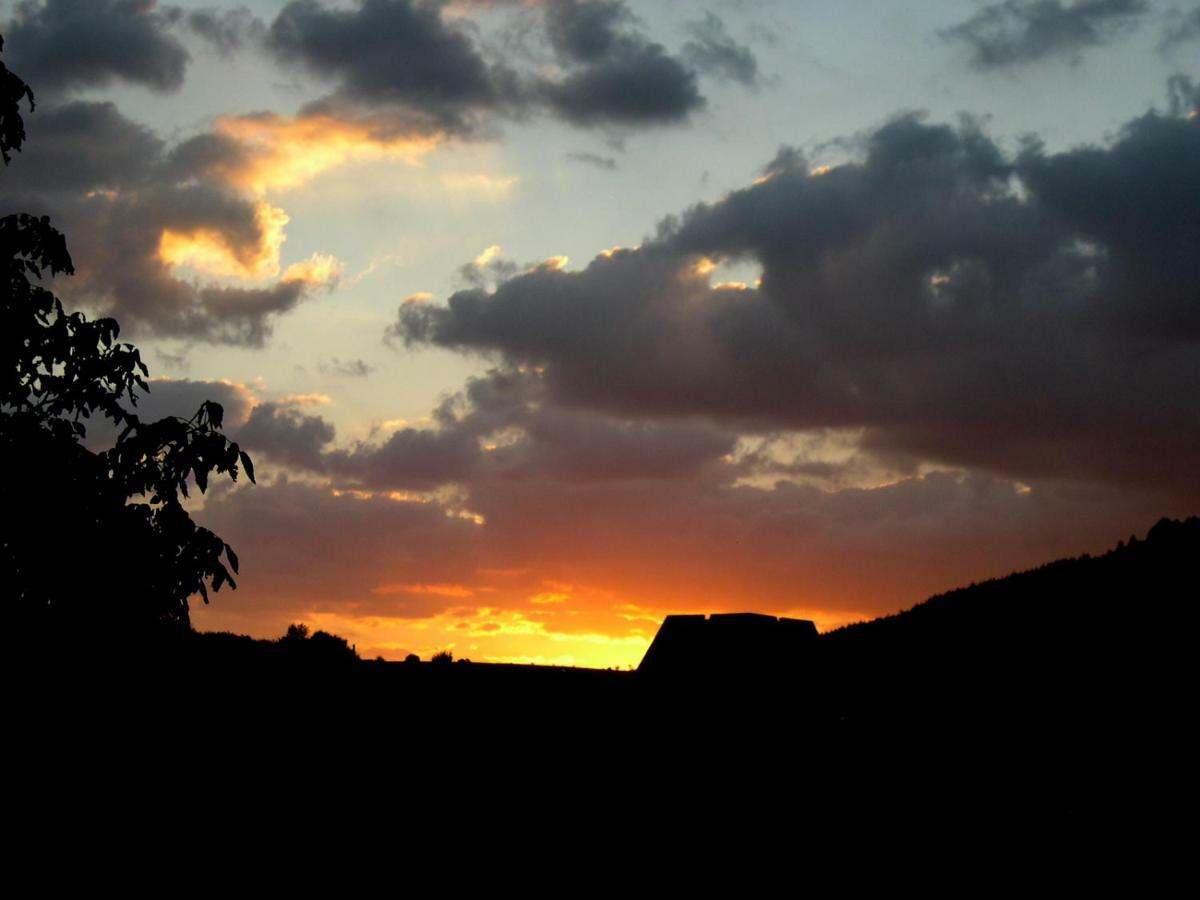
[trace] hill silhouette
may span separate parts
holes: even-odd
[[[1133,539],[1098,557],[1083,556],[941,594],[907,611],[801,640],[768,639],[763,652],[784,655],[763,665],[729,665],[748,658],[747,635],[763,624],[757,617],[733,618],[740,643],[733,657],[706,636],[707,673],[689,656],[687,678],[650,673],[477,663],[364,661],[338,637],[295,629],[275,642],[224,634],[182,634],[160,643],[74,647],[26,661],[12,717],[40,767],[64,753],[94,755],[119,769],[129,765],[128,749],[144,741],[179,742],[207,760],[214,778],[244,778],[236,745],[303,774],[331,766],[380,767],[454,774],[481,765],[540,786],[600,793],[652,782],[660,810],[710,815],[717,808],[761,816],[764,806],[804,809],[828,822],[962,823],[1073,838],[1155,815],[1189,794],[1192,643],[1200,520],[1160,521],[1143,540]]]

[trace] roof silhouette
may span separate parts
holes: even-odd
[[[752,613],[703,615],[669,615],[664,620],[638,668],[638,672],[658,677],[699,676],[710,674],[749,673],[775,668],[800,657],[805,647],[819,636],[812,621]]]

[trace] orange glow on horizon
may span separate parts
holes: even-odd
[[[636,668],[666,615],[747,611],[812,620],[821,632],[874,617],[877,613],[812,608],[754,609],[721,597],[682,604],[632,603],[602,592],[581,589],[568,595],[563,585],[521,598],[521,592],[480,583],[382,583],[371,589],[373,611],[319,611],[321,604],[296,603],[293,613],[273,613],[278,620],[260,624],[239,620],[238,610],[209,606],[196,609],[197,627],[207,630],[232,629],[268,638],[279,637],[294,620],[340,635],[355,644],[362,657],[401,661],[412,652],[427,661],[434,653],[449,649],[455,657],[478,661],[625,669]],[[443,601],[444,609],[417,616],[382,612],[392,597],[401,611],[422,597],[421,603]]]
[[[455,584],[432,584],[413,583],[409,584],[384,584],[372,589],[372,594],[383,595],[406,593],[404,594],[426,594],[438,596],[458,598],[468,598],[474,596],[474,591],[464,586]]]

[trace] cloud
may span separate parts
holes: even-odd
[[[965,44],[970,48],[972,65],[981,69],[995,69],[1056,58],[1065,58],[1076,63],[1085,49],[1107,43],[1117,36],[1135,27],[1149,8],[1143,0],[1005,0],[987,6],[965,21],[941,32],[944,39]]]
[[[40,91],[60,91],[101,87],[117,79],[164,92],[177,90],[182,84],[189,59],[186,49],[169,32],[172,17],[156,9],[153,0],[48,0],[17,4],[15,14],[5,27],[11,66]]]
[[[294,0],[286,5],[270,26],[266,44],[279,61],[302,66],[321,79],[334,82],[337,100],[357,104],[396,106],[426,121],[430,130],[471,131],[477,112],[504,106],[509,96],[511,75],[502,68],[486,63],[469,34],[454,21],[443,18],[437,5],[395,0],[365,0],[355,9],[330,8],[312,0]]]
[[[344,271],[344,263],[330,255],[315,253],[308,258],[292,264],[283,272],[281,280],[285,283],[298,282],[313,286],[333,286],[339,281]]]
[[[318,362],[318,371],[324,374],[347,377],[361,378],[368,376],[375,368],[361,359],[342,360],[336,356],[327,361]]]
[[[153,421],[170,416],[187,419],[193,416],[205,401],[218,402],[224,410],[224,429],[236,431],[244,424],[258,401],[250,388],[244,384],[225,380],[205,380],[154,378],[149,383],[149,393],[139,392],[134,412],[145,421]]]
[[[247,115],[218,117],[212,132],[196,136],[173,149],[172,162],[184,171],[194,172],[255,195],[301,186],[329,169],[349,163],[385,159],[414,162],[437,147],[444,137],[441,133],[410,129],[401,121],[367,115],[355,118],[355,111],[313,108],[294,117],[265,112]]]
[[[545,5],[546,32],[551,45],[563,60],[581,63],[597,63],[619,51],[623,40],[622,30],[635,21],[631,12],[622,0],[553,0]]]
[[[1172,115],[1195,118],[1200,115],[1200,82],[1195,82],[1185,76],[1177,74],[1169,78],[1169,108]]]
[[[682,49],[682,54],[696,70],[711,76],[736,82],[751,88],[758,86],[761,82],[757,59],[749,47],[737,43],[728,33],[722,20],[711,12],[706,11],[702,19],[688,24],[687,29],[691,38]]]
[[[249,45],[258,44],[266,38],[266,25],[245,6],[231,9],[205,8],[182,13],[182,20],[187,29],[205,41],[223,56],[229,56]]]
[[[143,421],[154,421],[166,417],[190,419],[206,401],[220,403],[224,414],[222,428],[224,433],[252,455],[262,472],[264,457],[275,465],[296,471],[319,472],[325,467],[324,455],[337,437],[333,425],[320,416],[305,412],[313,398],[298,395],[263,401],[248,385],[227,380],[205,380],[161,377],[150,380],[149,391],[136,393],[137,402],[130,407]],[[115,428],[106,420],[94,420],[88,424],[88,444],[95,448],[110,447],[116,436]]]
[[[1169,21],[1163,32],[1159,45],[1160,52],[1170,50],[1180,45],[1200,40],[1200,4],[1188,11],[1184,12],[1173,10]]]
[[[613,171],[617,169],[617,162],[614,158],[593,153],[587,152],[571,152],[565,155],[567,159],[576,162],[609,171]]]
[[[934,592],[1055,557],[1096,550],[1149,525],[1162,510],[1142,498],[1037,484],[1029,491],[992,477],[943,474],[919,476],[881,487],[830,492],[787,485],[770,490],[731,487],[712,476],[643,482],[482,481],[472,486],[468,503],[484,523],[451,514],[452,506],[424,497],[333,490],[319,485],[282,480],[233,491],[212,488],[199,520],[234,545],[242,559],[241,589],[255,600],[218,596],[197,621],[203,627],[234,627],[273,636],[298,618],[328,615],[338,631],[393,658],[456,641],[473,658],[572,653],[577,664],[636,664],[665,611],[757,611],[815,616],[825,627],[910,605]],[[593,635],[595,646],[580,646],[572,636]],[[551,592],[559,602],[539,604]]]
[[[280,478],[245,491],[213,486],[199,519],[235,546],[244,561],[239,586],[249,596],[254,595],[256,611],[272,610],[283,618],[314,610],[333,610],[356,614],[381,613],[397,617],[430,615],[447,607],[453,599],[431,594],[375,594],[377,586],[421,580],[427,583],[452,583],[465,566],[470,571],[473,546],[478,538],[478,527],[465,519],[448,516],[440,505],[333,491],[329,488]],[[417,570],[426,578],[408,577]]]
[[[615,0],[553,0],[545,5],[546,26],[549,41],[567,70],[560,79],[543,81],[538,90],[542,97],[559,116],[578,126],[640,126],[679,123],[704,106],[694,72],[662,47],[629,27],[633,19],[624,3]]]
[[[861,428],[863,445],[878,455],[982,468],[1016,478],[1048,477],[1126,483],[1200,499],[1190,448],[1200,439],[1200,417],[1189,400],[1200,387],[1200,317],[1192,286],[1200,282],[1200,211],[1189,199],[1200,194],[1200,121],[1152,113],[1133,121],[1109,145],[1050,154],[1033,143],[1009,156],[973,125],[931,125],[909,115],[887,124],[864,140],[862,160],[813,174],[797,154],[782,154],[756,184],[667,220],[640,249],[601,253],[579,272],[545,268],[514,275],[491,290],[477,287],[457,292],[444,304],[403,305],[392,334],[408,342],[456,348],[543,372],[543,389],[556,405],[630,419],[706,416],[741,431]],[[723,261],[752,262],[763,270],[760,284],[739,289],[712,283]]]
[[[147,173],[146,163],[162,157],[164,142],[151,131],[126,119],[111,102],[72,102],[55,107],[39,104],[35,113],[26,117],[25,124],[29,137],[25,150],[13,166],[13,174],[17,174],[24,189],[30,191],[110,191],[144,184]]]
[[[378,440],[359,442],[347,448],[323,448],[333,437],[312,445],[321,453],[291,460],[295,465],[329,475],[339,488],[375,491],[431,491],[451,485],[466,486],[485,478],[518,481],[547,479],[573,483],[628,480],[689,478],[734,451],[737,436],[705,422],[646,422],[558,407],[545,393],[542,378],[534,371],[496,371],[470,380],[465,390],[446,399],[434,412],[435,428],[400,427]]]
[[[409,0],[364,0],[348,8],[334,7],[312,0],[292,0],[270,25],[266,43],[278,62],[299,67],[331,85],[331,94],[304,109],[306,115],[334,110],[340,119],[366,114],[398,123],[397,130],[411,135],[472,136],[487,133],[497,120],[547,112],[580,127],[638,127],[680,123],[704,105],[692,69],[641,32],[627,6],[618,0],[552,0],[528,15],[540,18],[545,46],[558,62],[553,66],[514,68],[522,53],[498,54],[484,47],[469,19],[454,13],[457,7]],[[737,52],[727,39],[718,52]]]
[[[323,465],[322,454],[336,437],[334,427],[321,417],[303,413],[294,406],[272,402],[263,402],[254,407],[243,424],[235,433],[236,440],[249,448],[266,454],[277,463],[310,470],[320,470]]]
[[[67,299],[113,315],[132,331],[203,341],[261,346],[269,336],[273,319],[291,309],[318,287],[332,287],[340,271],[340,262],[318,253],[285,269],[280,261],[288,215],[250,189],[259,183],[250,173],[264,173],[279,153],[221,130],[192,138],[170,149],[154,133],[124,117],[112,103],[72,101],[55,106],[41,106],[27,121],[28,151],[12,163],[15,180],[5,184],[5,206],[48,215],[67,236],[78,274],[55,285]],[[294,167],[271,184],[299,177]]]

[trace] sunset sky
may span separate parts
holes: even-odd
[[[1100,551],[1163,517],[1200,513],[1200,5],[1193,0],[861,0],[714,0],[704,3],[628,0],[262,0],[231,5],[143,0],[0,1],[3,58],[36,92],[25,148],[0,176],[0,210],[48,214],[66,236],[78,273],[52,285],[70,306],[116,317],[152,368],[144,416],[190,415],[205,398],[225,405],[227,433],[253,455],[259,484],[212,484],[194,515],[235,547],[243,565],[238,589],[192,607],[196,627],[273,637],[297,620],[344,635],[367,658],[451,650],[457,658],[605,666],[635,666],[666,613],[752,610],[811,618],[823,629],[911,606],[933,593],[1067,555]]]

